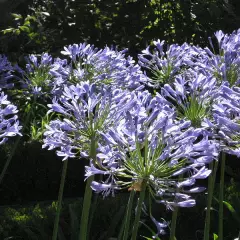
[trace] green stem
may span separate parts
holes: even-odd
[[[92,194],[91,184],[94,179],[94,176],[88,177],[85,189],[84,198],[83,202],[82,213],[80,225],[80,229],[79,240],[85,240],[87,239],[88,223],[90,209]]]
[[[219,199],[219,226],[218,238],[219,240],[223,240],[223,210],[224,186],[224,181],[225,165],[226,156],[225,153],[222,153],[221,166],[220,184]]]
[[[87,234],[88,236],[91,230],[91,226],[94,218],[94,216],[96,212],[97,207],[98,205],[99,195],[95,195],[93,198],[92,204],[91,207],[91,213],[90,215],[88,224],[89,226],[88,225],[88,230]]]
[[[83,202],[81,219],[80,223],[80,227],[79,240],[87,240],[88,227],[89,219],[90,208],[91,204],[92,194],[91,184],[94,179],[94,175],[88,178],[87,181],[85,189],[84,198]],[[94,135],[91,139],[90,148],[90,157],[94,162],[96,159],[96,142],[95,137]]]
[[[170,238],[168,239],[173,240],[177,239],[175,238],[176,230],[176,225],[177,221],[178,213],[179,208],[176,206],[172,214],[171,227],[170,234]],[[176,191],[176,193],[179,193],[179,188],[177,188]],[[179,177],[179,181],[181,180],[182,176],[181,174]]]
[[[21,136],[17,136],[17,138],[14,144],[12,149],[11,150],[10,155],[9,155],[5,164],[1,173],[0,178],[0,186],[10,163],[15,153],[20,141]],[[25,120],[23,124],[23,128],[22,131],[23,133],[25,129],[28,124],[30,117],[31,113],[30,109],[29,112],[28,112]],[[34,101],[35,103],[35,100]]]
[[[60,216],[62,205],[62,199],[64,187],[65,181],[67,170],[68,160],[65,160],[64,163],[62,173],[60,185],[58,197],[57,210],[57,211],[54,224],[54,228],[53,233],[52,240],[57,240],[58,233],[58,229]]]
[[[177,221],[178,211],[178,207],[176,207],[172,214],[171,226],[170,237],[169,239],[171,240],[175,240],[176,225]]]
[[[137,239],[137,235],[139,224],[141,213],[143,201],[144,201],[146,188],[147,184],[145,180],[143,180],[141,188],[142,188],[140,194],[137,207],[137,210],[134,223],[133,228],[132,236],[131,240],[135,240]]]
[[[122,240],[126,240],[128,239],[129,231],[130,220],[131,218],[132,208],[135,192],[135,190],[131,190],[128,202],[126,211],[126,215],[124,223],[124,234]]]
[[[213,193],[215,182],[216,174],[218,165],[218,161],[213,161],[215,162],[211,162],[209,166],[211,171],[213,171],[209,177],[208,178],[208,198],[206,214],[205,224],[204,231],[204,236],[203,240],[209,240],[210,227],[211,213],[211,207],[212,203]]]

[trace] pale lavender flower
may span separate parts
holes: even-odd
[[[179,122],[174,119],[174,111],[160,102],[155,98],[150,98],[146,91],[142,93],[136,93],[138,102],[126,115],[117,127],[110,128],[109,132],[104,135],[112,139],[108,141],[109,147],[102,147],[99,151],[98,155],[101,159],[102,165],[96,166],[100,171],[93,170],[92,173],[104,175],[105,180],[99,184],[109,184],[113,182],[121,189],[128,188],[132,189],[136,185],[141,189],[142,182],[146,181],[151,193],[157,198],[161,198],[168,202],[172,201],[180,206],[188,206],[193,205],[193,201],[183,202],[182,198],[190,198],[183,191],[191,191],[193,185],[196,179],[207,178],[211,171],[204,166],[217,157],[218,152],[214,142],[208,140],[207,135],[203,136],[201,131],[191,127],[191,123],[182,121]],[[184,185],[178,185],[178,183],[192,179],[191,189]],[[154,111],[159,111],[156,115]],[[199,137],[203,138],[199,141]],[[179,178],[179,174],[183,175]],[[198,191],[196,189],[191,192]],[[198,158],[201,159],[198,163]]]
[[[49,149],[58,148],[57,154],[63,156],[65,160],[69,157],[74,157],[79,153],[84,153],[85,156],[89,154],[89,150],[91,139],[94,139],[96,143],[107,140],[104,134],[110,127],[117,125],[120,120],[124,117],[126,111],[132,108],[135,104],[134,95],[127,91],[107,89],[102,89],[102,91],[96,91],[96,85],[88,82],[83,82],[80,84],[68,86],[70,87],[65,86],[61,97],[57,99],[53,98],[53,103],[49,104],[50,110],[49,112],[56,112],[62,115],[61,120],[55,120],[50,122],[45,133],[44,132],[45,138],[43,147],[48,147]]]
[[[143,50],[141,54],[138,55],[139,60],[139,64],[142,68],[146,70],[148,77],[145,83],[149,86],[154,87],[159,87],[163,84],[172,82],[175,76],[185,71],[192,63],[191,59],[193,54],[194,56],[196,52],[192,50],[191,46],[186,43],[180,46],[176,44],[169,45],[165,52],[165,41],[158,40],[153,42],[155,47],[152,53],[150,50],[150,46],[148,46],[146,50]]]
[[[213,106],[213,115],[215,122],[215,138],[218,139],[222,151],[240,157],[240,99],[240,88],[235,86],[231,88],[227,84],[223,84],[219,92],[220,99],[219,103],[218,103]]]
[[[166,234],[165,228],[166,229],[168,227],[168,223],[164,220],[162,222],[158,221],[151,215],[150,217],[152,221],[155,225],[157,229],[157,233],[153,236],[152,235],[153,239],[154,239],[160,235],[162,235]]]
[[[215,52],[211,39],[210,39],[210,44],[213,50],[212,51],[208,48],[204,49],[205,54],[202,54],[202,58],[197,60],[195,63],[195,67],[199,69],[204,69],[204,71],[209,73],[216,77],[219,85],[223,82],[228,82],[231,86],[239,84],[240,78],[240,70],[239,72],[240,64],[240,30],[238,30],[229,35],[225,34],[221,31],[217,31],[215,34],[218,44],[218,48]]]
[[[205,121],[212,117],[212,104],[217,101],[218,97],[218,88],[216,84],[216,80],[214,77],[210,76],[203,75],[202,73],[194,73],[191,79],[187,80],[184,76],[177,76],[172,85],[166,84],[162,87],[161,91],[162,95],[158,97],[159,101],[164,102],[170,106],[175,110],[178,119],[191,120],[192,126],[199,127],[204,125]]]
[[[6,142],[9,136],[10,137],[18,135],[21,135],[19,131],[20,131],[21,127],[19,125],[17,114],[18,111],[16,106],[10,103],[11,102],[7,100],[7,95],[4,95],[3,91],[2,93],[1,91],[0,98],[0,144],[2,144]]]
[[[131,89],[142,88],[141,83],[145,81],[146,76],[142,73],[140,68],[131,57],[126,57],[125,54],[126,50],[120,51],[114,50],[107,47],[99,50],[92,45],[87,45],[84,43],[82,44],[78,44],[70,45],[64,48],[63,55],[70,57],[71,61],[66,67],[62,78],[66,80],[65,84],[75,84],[79,83],[83,81],[88,81],[97,85],[105,86],[105,85]],[[56,76],[58,71],[55,67],[54,71]]]

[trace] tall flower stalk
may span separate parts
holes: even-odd
[[[223,210],[224,192],[224,181],[225,167],[225,163],[226,157],[225,153],[222,153],[221,164],[220,184],[219,197],[219,226],[218,224],[219,229],[218,236],[219,240],[223,240]]]
[[[134,99],[130,92],[107,88],[102,88],[88,82],[82,82],[81,84],[73,85],[64,87],[63,94],[60,98],[53,100],[53,104],[48,105],[51,109],[50,112],[58,112],[62,117],[61,119],[51,121],[45,133],[44,143],[43,147],[47,147],[51,149],[57,148],[57,155],[67,159],[81,156],[89,159],[89,168],[94,168],[102,163],[97,161],[96,156],[99,145],[107,141],[105,133],[107,129],[118,124],[123,117],[126,111],[134,105]],[[81,218],[79,239],[83,240],[87,239],[88,229],[88,221],[91,203],[92,193],[91,186],[94,176],[89,176],[86,185]]]
[[[130,225],[131,216],[133,204],[134,199],[135,191],[133,188],[131,191],[130,189],[130,194],[128,202],[126,209],[126,213],[125,218],[123,232],[123,236],[122,240],[127,240],[129,235],[129,231]]]
[[[216,162],[211,162],[209,165],[212,172],[212,173],[208,178],[208,187],[207,202],[206,215],[205,219],[204,234],[204,240],[209,240],[210,229],[211,217],[211,210],[213,195],[215,183],[215,181],[218,165],[218,161],[214,161]]]
[[[139,225],[142,209],[142,207],[145,197],[145,193],[147,185],[147,182],[144,180],[143,180],[141,185],[141,189],[138,201],[136,213],[134,222],[133,227],[132,238],[130,239],[135,240],[137,239],[137,236]]]
[[[173,209],[178,206],[183,207],[191,207],[196,203],[186,193],[203,191],[205,188],[195,187],[191,188],[194,184],[196,179],[209,177],[210,171],[205,166],[205,161],[211,162],[216,154],[215,145],[204,136],[200,142],[195,142],[201,134],[199,130],[191,127],[191,121],[186,121],[178,122],[174,117],[174,111],[167,105],[162,103],[158,95],[153,98],[146,90],[142,93],[137,93],[138,103],[135,107],[128,111],[125,117],[117,128],[110,128],[108,133],[105,135],[108,140],[108,146],[100,146],[97,156],[101,164],[94,167],[86,167],[86,175],[87,177],[97,174],[101,174],[104,178],[102,182],[93,181],[92,185],[92,189],[97,192],[102,192],[103,196],[113,195],[119,189],[137,189],[140,193],[135,219],[132,238],[136,239],[141,211],[145,197],[145,191],[149,192],[151,197],[150,199],[166,205],[168,209]],[[159,226],[159,233],[162,232]],[[204,145],[204,150],[200,147]]]
[[[88,224],[89,214],[91,204],[92,196],[92,190],[90,186],[91,186],[93,179],[94,181],[94,176],[91,176],[91,177],[87,179],[84,196],[83,203],[81,219],[80,223],[80,227],[79,240],[83,240],[87,239],[88,228]],[[92,136],[90,144],[90,149],[89,156],[93,161],[94,163],[96,160],[96,140],[94,136]]]
[[[56,217],[55,217],[53,233],[52,240],[57,240],[58,236],[59,221],[62,207],[62,200],[64,188],[66,175],[67,174],[67,170],[68,160],[65,160],[63,166],[63,168],[61,178],[60,186],[59,190],[57,206]]]
[[[0,185],[2,182],[3,178],[5,174],[16,149],[16,147],[18,144],[22,135],[20,133],[21,126],[19,126],[18,118],[17,114],[18,112],[17,107],[7,100],[7,95],[6,95],[2,92],[0,92],[0,145],[5,143],[8,139],[9,137],[13,137],[14,136],[19,135],[9,156],[1,172],[0,177]]]

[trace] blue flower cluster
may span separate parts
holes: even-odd
[[[7,97],[2,90],[1,88],[0,91],[0,145],[6,142],[8,138],[13,136],[20,135],[20,131],[21,127],[19,125],[18,117],[17,115],[18,111],[16,106],[12,104],[11,103],[7,98]],[[5,56],[1,55],[0,56],[0,87],[3,88],[7,89],[13,87],[13,83],[9,83],[11,82],[7,81],[13,77],[12,73],[14,69],[11,65],[10,63]]]
[[[99,50],[92,45],[82,44],[75,44],[65,47],[61,54],[67,58],[54,59],[46,53],[40,56],[30,55],[28,59],[26,70],[20,70],[22,77],[22,87],[27,94],[39,96],[48,96],[52,103],[48,104],[49,112],[55,113],[56,118],[49,123],[44,134],[43,147],[50,150],[57,149],[57,154],[65,160],[81,156],[90,159],[85,174],[86,178],[101,174],[100,180],[92,181],[91,187],[96,193],[101,193],[105,196],[113,195],[119,190],[127,189],[141,192],[147,190],[156,202],[165,204],[167,208],[172,209],[176,207],[190,207],[196,205],[192,193],[204,191],[203,187],[196,185],[196,180],[207,178],[211,173],[207,165],[213,161],[217,161],[220,153],[225,152],[240,157],[240,50],[240,29],[229,35],[219,31],[215,34],[218,49],[214,50],[211,38],[210,45],[212,49],[198,47],[187,44],[165,46],[165,42],[158,40],[153,42],[154,50],[150,46],[140,54],[137,63],[130,57],[126,55],[126,50],[120,51],[107,47]],[[6,100],[6,96],[2,93],[0,101],[2,111],[1,118],[1,143],[5,141],[6,137],[18,134],[19,127],[15,116],[7,118],[5,116],[17,113],[17,109]],[[0,56],[0,76],[6,80],[11,77],[12,69],[5,57]],[[160,234],[168,224],[158,222],[151,216]],[[148,90],[149,88],[155,88],[152,95]],[[92,147],[96,150],[93,156]]]

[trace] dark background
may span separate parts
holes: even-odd
[[[171,1],[161,0],[134,0],[130,1],[102,0],[83,1],[77,0],[52,0],[40,1],[18,0],[0,0],[0,53],[6,54],[12,62],[21,62],[27,54],[34,53],[50,52],[54,56],[58,56],[64,45],[83,42],[91,43],[98,47],[116,45],[119,49],[128,48],[130,54],[136,58],[137,54],[155,39],[165,40],[170,44],[187,42],[204,47],[208,45],[208,37],[213,37],[215,32],[220,29],[229,34],[240,27],[240,0],[234,0],[177,0]],[[24,203],[30,201],[50,200],[57,199],[62,165],[61,159],[57,157],[54,151],[42,150],[41,143],[22,140],[12,160],[0,190],[0,204],[7,204]],[[75,197],[82,196],[84,185],[83,181],[84,165],[84,160],[75,159],[70,161],[64,194],[67,197]],[[239,161],[228,159],[228,176],[237,178],[239,171]],[[0,164],[1,170],[6,160],[12,145],[10,140],[6,146],[1,146],[0,153]],[[12,13],[21,15],[13,17]]]

